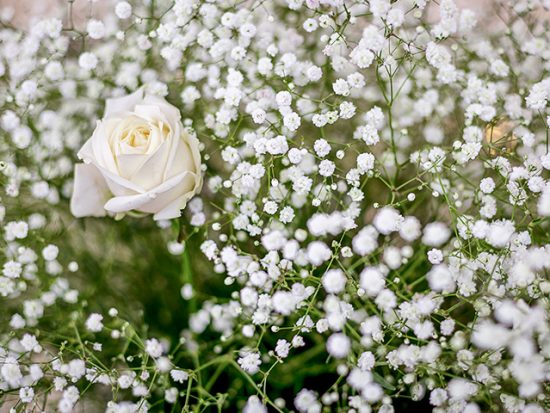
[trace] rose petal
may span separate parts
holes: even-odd
[[[153,219],[156,220],[164,220],[176,218],[181,216],[181,211],[185,208],[187,203],[197,192],[197,183],[199,180],[198,186],[202,185],[202,177],[195,175],[195,188],[192,190],[187,192],[182,196],[177,198],[172,202],[167,205],[161,210],[154,214]]]
[[[173,106],[164,99],[157,96],[153,95],[146,94],[142,103],[146,105],[151,105],[160,108],[161,112],[166,116],[170,124],[174,125],[180,121],[181,117],[180,113],[177,107]]]
[[[116,213],[127,212],[135,209],[140,207],[144,204],[151,200],[150,195],[146,193],[141,194],[123,196],[119,196],[112,198],[105,203],[104,208],[110,212]]]
[[[186,176],[190,174],[189,172],[185,172],[172,178],[153,189],[145,193],[123,196],[116,196],[105,203],[104,208],[112,213],[126,212],[133,210],[142,208],[146,203],[157,201],[156,198],[160,197],[181,183]],[[174,198],[167,200],[167,202],[171,202]]]
[[[187,134],[187,142],[189,147],[190,147],[193,159],[195,164],[197,175],[200,175],[201,159],[199,149],[199,141],[194,134]]]
[[[114,173],[118,173],[117,167],[112,153],[111,153],[103,121],[98,121],[95,129],[91,137],[86,141],[77,154],[78,158],[87,164],[93,164],[99,167],[113,171]]]
[[[132,177],[145,163],[150,157],[149,155],[145,154],[123,154],[117,156],[117,162],[120,173],[121,176],[126,179],[132,179]]]
[[[164,220],[173,219],[181,216],[181,210],[184,208],[187,201],[190,197],[186,195],[177,198],[166,206],[161,210],[154,214],[153,219],[156,220]]]
[[[195,165],[196,169],[195,182],[194,193],[197,193],[201,191],[203,182],[201,167],[201,163],[202,165],[199,149],[199,142],[195,135],[196,134],[188,134],[188,144],[191,150],[192,155]]]
[[[144,88],[140,88],[132,94],[116,98],[107,99],[105,106],[104,117],[108,117],[120,112],[125,112],[132,111],[135,106],[143,101],[144,93]]]
[[[159,185],[165,180],[163,176],[164,172],[170,152],[170,142],[164,141],[152,155],[148,156],[146,160],[134,174],[131,178],[132,182],[142,187],[146,190],[150,190]],[[122,160],[119,156],[119,164],[122,164]],[[180,171],[181,173],[185,171]],[[172,175],[176,176],[177,174]]]
[[[136,105],[133,110],[133,113],[137,116],[142,118],[150,122],[155,122],[161,121],[170,125],[170,121],[161,110],[158,105],[147,105],[140,102],[141,104]]]
[[[114,195],[119,196],[123,196],[133,194],[141,194],[146,192],[146,190],[130,181],[122,177],[117,175],[106,169],[96,164],[94,164],[101,173],[105,178],[110,190]]]
[[[180,139],[173,138],[171,143],[174,148],[171,148],[169,157],[166,162],[167,166],[165,170],[163,179],[168,179],[185,171],[189,171],[194,173],[198,172],[197,166],[193,158],[191,150],[186,138],[186,132],[184,132]]]
[[[94,159],[93,152],[92,140],[90,137],[84,144],[78,152],[77,155],[78,158],[88,163],[92,160]]]
[[[149,213],[157,213],[175,200],[187,194],[193,194],[193,190],[195,182],[195,174],[187,172],[182,181],[172,188],[164,192],[158,194],[158,196],[138,209],[139,211]]]
[[[103,206],[106,201],[109,197],[109,190],[104,178],[98,169],[94,165],[80,164],[75,164],[74,187],[71,199],[70,206],[71,213],[76,217],[92,216],[97,217],[105,216],[106,212]]]

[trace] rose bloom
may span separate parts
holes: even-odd
[[[181,122],[179,110],[162,98],[146,94],[142,88],[129,95],[107,100],[104,117],[98,124],[92,136],[78,152],[78,156],[84,163],[75,165],[74,188],[71,201],[71,212],[75,217],[113,215],[120,217],[126,213],[133,212],[154,214],[154,220],[178,218],[186,204],[202,187],[201,163],[198,139],[185,130]]]

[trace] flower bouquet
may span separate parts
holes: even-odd
[[[549,129],[550,121],[550,2],[543,0],[495,0],[484,3],[416,0],[70,0],[58,2],[37,18],[23,18],[14,7],[0,7],[0,412],[328,412],[543,413],[550,410],[550,233]]]

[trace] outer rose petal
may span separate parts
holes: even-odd
[[[185,172],[183,180],[171,189],[159,194],[157,197],[141,207],[138,211],[155,214],[182,197],[183,196],[191,196],[195,184],[196,176],[193,172]],[[181,207],[182,209],[186,202],[181,202]]]
[[[140,210],[147,207],[150,204],[155,204],[160,203],[163,201],[167,203],[171,202],[179,195],[174,193],[174,198],[165,200],[165,196],[170,196],[175,192],[188,192],[190,188],[180,188],[178,187],[184,180],[187,177],[194,174],[187,171],[170,179],[148,192],[134,195],[122,196],[117,196],[108,200],[103,207],[110,212],[117,213],[128,212],[132,210]],[[165,206],[163,205],[158,209],[161,209]],[[146,211],[150,213],[152,211]]]
[[[110,212],[115,213],[123,213],[138,209],[149,201],[153,199],[150,193],[144,193],[142,194],[122,196],[117,196],[110,199],[105,203],[104,208]]]
[[[197,139],[195,134],[188,134],[188,144],[190,149],[197,169],[196,173],[200,177],[200,181],[197,189],[197,193],[202,187],[202,177],[200,167],[201,169],[201,158],[199,150],[199,140]]]
[[[166,167],[164,173],[163,179],[167,179],[180,173],[187,170],[195,173],[199,173],[199,166],[193,156],[189,143],[189,139],[190,137],[187,131],[182,131],[179,139],[172,140],[172,145],[169,156],[166,162]]]
[[[120,112],[125,112],[132,111],[135,106],[143,101],[144,96],[144,92],[143,88],[139,88],[139,89],[132,93],[132,94],[116,98],[107,99],[105,106],[104,117],[108,117]]]
[[[179,111],[176,107],[169,103],[164,99],[154,95],[146,94],[143,103],[146,105],[150,105],[157,106],[162,109],[161,111],[164,115],[169,117],[168,120],[171,125],[173,125],[180,121],[181,115]]]
[[[88,216],[101,217],[106,215],[106,211],[103,206],[106,201],[109,197],[109,190],[103,176],[95,166],[86,164],[75,164],[74,187],[71,199],[70,206],[71,213],[76,217],[83,217]]]
[[[161,210],[153,215],[153,220],[164,220],[176,218],[181,216],[181,211],[185,208],[188,201],[195,195],[195,191],[189,191],[166,206]],[[195,177],[195,188],[201,187],[202,183],[202,179],[200,175]]]
[[[146,190],[126,179],[114,174],[108,170],[98,165],[95,165],[105,178],[105,179],[110,190],[113,194],[118,196],[127,195],[138,193],[145,193]]]
[[[165,220],[177,218],[181,216],[181,210],[185,207],[186,203],[190,197],[187,194],[180,197],[173,201],[158,212],[154,214],[153,219],[156,220]]]

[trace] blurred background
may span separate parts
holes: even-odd
[[[11,19],[14,25],[24,28],[28,28],[32,23],[38,19],[46,17],[64,17],[68,8],[72,6],[74,20],[76,28],[83,28],[86,21],[90,16],[97,17],[112,10],[118,0],[0,0],[1,13],[6,17],[12,15]],[[454,0],[459,8],[467,7],[485,16],[498,0]],[[430,12],[435,18],[438,15],[436,3],[432,2]],[[146,4],[151,0],[137,0],[130,3],[142,2]]]
[[[73,17],[76,28],[83,28],[87,19],[91,16],[99,16],[113,10],[117,0],[0,0],[0,4],[3,20],[11,20],[12,24],[25,29],[31,26],[36,20],[48,17],[66,17],[69,7],[73,7]]]

